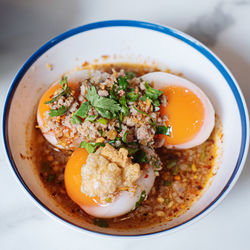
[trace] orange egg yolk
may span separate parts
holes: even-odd
[[[86,164],[87,156],[88,158],[88,153],[85,149],[81,148],[77,148],[74,152],[69,159],[66,166],[64,174],[64,180],[67,193],[70,198],[80,206],[95,206],[99,204],[101,200],[97,197],[90,197],[84,194],[81,190],[82,177],[81,176],[81,169],[84,164]]]
[[[181,86],[169,86],[162,89],[163,93],[167,98],[167,107],[160,106],[160,111],[161,115],[166,115],[168,119],[166,125],[171,127],[171,136],[164,136],[165,140],[165,145],[175,145],[185,143],[189,141],[194,138],[201,128],[203,124],[205,115],[204,106],[200,99],[193,92],[186,88]]]

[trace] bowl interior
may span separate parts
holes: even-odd
[[[234,171],[241,147],[242,135],[241,118],[234,95],[224,77],[214,65],[202,54],[193,47],[171,35],[152,30],[135,27],[105,27],[94,29],[79,33],[64,40],[49,49],[44,48],[37,53],[30,62],[38,57],[30,67],[27,66],[27,70],[21,79],[13,95],[7,119],[8,149],[12,156],[12,162],[28,190],[38,200],[39,204],[48,209],[61,218],[73,224],[86,229],[110,234],[123,235],[133,235],[146,234],[161,231],[184,223],[200,213],[216,200],[227,184]],[[34,172],[30,158],[23,158],[29,151],[26,137],[30,138],[29,126],[33,125],[37,104],[42,94],[51,83],[59,78],[62,74],[79,66],[85,61],[92,61],[97,58],[102,58],[103,55],[109,55],[108,61],[137,62],[141,63],[147,61],[166,66],[176,72],[181,72],[188,78],[196,84],[207,94],[214,106],[216,113],[220,116],[223,127],[223,154],[218,162],[219,168],[210,186],[206,190],[203,195],[192,207],[188,212],[169,223],[150,228],[142,229],[121,230],[105,229],[86,223],[81,224],[68,213],[59,207],[46,193],[38,176]],[[52,71],[45,65],[50,63],[53,67]]]

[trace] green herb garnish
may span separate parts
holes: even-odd
[[[108,123],[108,122],[109,121],[103,118],[101,118],[96,121],[102,124],[105,125]]]
[[[82,123],[82,119],[77,116],[73,115],[70,121],[71,121],[72,124],[81,124]]]
[[[137,109],[135,105],[133,105],[133,108],[138,112],[145,115],[150,117],[150,115],[145,112],[138,109]]]
[[[110,119],[116,116],[116,114],[115,113],[119,111],[121,109],[119,104],[114,100],[109,98],[99,96],[96,91],[95,87],[93,86],[87,89],[86,99],[90,102],[90,103],[102,117],[104,117]]]
[[[147,98],[148,97],[144,95],[139,99],[144,102],[145,102]]]
[[[166,166],[168,170],[169,169],[170,169],[174,167],[175,165],[176,167],[177,161],[175,160],[170,161]]]
[[[50,104],[54,102],[61,96],[65,95],[65,91],[60,92],[58,95],[57,95],[53,97],[50,101],[47,101],[43,104]]]
[[[127,77],[126,76],[124,77],[119,76],[118,79],[118,84],[120,88],[120,89],[125,90],[128,88],[129,84],[127,80]]]
[[[173,172],[174,177],[175,176],[178,175],[179,171],[179,167],[177,166],[175,166],[175,168]]]
[[[82,122],[83,121],[79,118],[85,118],[87,115],[89,111],[90,107],[89,102],[84,102],[86,103],[82,103],[80,107],[73,115],[71,119],[71,123],[76,124],[78,124]]]
[[[165,204],[168,204],[169,203],[169,199],[167,197],[165,200]]]
[[[57,109],[51,109],[49,114],[51,117],[60,116],[64,115],[68,110],[68,108],[64,106],[62,106]]]
[[[99,115],[88,115],[90,116],[86,117],[85,121],[87,121],[94,122],[98,116]]]
[[[69,93],[70,91],[70,87],[68,87],[67,77],[65,75],[62,80],[61,80],[59,84],[60,84],[63,90],[61,91],[63,92],[61,92],[55,96],[49,101],[46,101],[45,104],[50,104],[54,102],[61,96],[63,96]]]
[[[118,120],[119,126],[118,132],[121,132],[122,131],[122,127],[123,115],[121,112],[118,116]]]
[[[99,218],[95,218],[93,222],[93,224],[98,226],[101,227],[105,228],[109,227],[109,225],[106,220]]]
[[[85,148],[86,149],[88,153],[94,153],[96,151],[97,147],[103,146],[104,148],[105,144],[103,143],[89,143],[85,141],[83,141],[81,142],[79,147],[81,148]]]
[[[133,155],[141,149],[139,148],[135,148],[128,147],[126,148],[128,151],[128,153],[131,157]]]
[[[129,109],[127,105],[127,101],[125,96],[122,96],[119,100],[120,105],[121,103],[121,113],[125,114],[123,115],[125,116],[129,116]]]
[[[121,111],[124,115],[125,116],[129,116],[129,108],[126,106],[122,106]]]
[[[110,92],[110,96],[108,96],[112,99],[117,100],[118,93],[117,93],[116,89],[116,85],[113,85],[111,91]]]
[[[146,89],[145,95],[151,99],[153,100],[157,100],[163,93],[163,91],[157,90],[151,87],[147,81],[146,81],[144,85]]]
[[[63,77],[59,84],[61,85],[62,89],[68,92],[70,89],[68,85],[67,77],[65,76],[63,76]]]
[[[115,115],[116,114],[112,113],[106,109],[100,108],[96,108],[98,107],[95,108],[98,113],[103,117],[109,119],[111,119],[115,117]]]
[[[156,129],[156,134],[163,134],[169,136],[171,136],[171,127],[169,126],[157,126]]]
[[[138,163],[144,163],[148,162],[148,159],[146,154],[145,151],[144,151],[141,149],[140,149],[134,154],[134,158],[133,160]]]
[[[164,183],[164,186],[171,186],[172,182],[170,181],[164,181],[163,185]]]
[[[138,208],[146,198],[146,192],[144,189],[141,193],[139,200],[135,203],[135,208],[134,209]]]
[[[126,144],[128,142],[127,139],[128,131],[126,131],[123,136],[123,140]]]
[[[139,96],[139,93],[135,93],[134,91],[130,91],[132,92],[128,92],[126,96],[129,102],[136,102]]]

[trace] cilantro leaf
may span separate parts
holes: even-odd
[[[102,124],[105,125],[109,122],[106,120],[107,119],[101,118],[96,121]]]
[[[68,85],[67,78],[65,75],[62,80],[61,80],[59,84],[60,84],[63,90],[60,93],[53,97],[50,101],[47,101],[43,104],[50,104],[54,102],[61,96],[67,95],[70,91],[70,87]]]
[[[151,99],[153,100],[157,100],[163,93],[163,91],[157,90],[151,87],[147,81],[146,81],[144,85],[146,89],[145,95]]]
[[[83,121],[79,118],[85,118],[87,115],[89,111],[90,107],[89,103],[87,102],[83,103],[82,103],[80,107],[73,115],[71,119],[71,123],[74,124],[79,124]]]
[[[123,96],[119,99],[119,103],[123,106],[127,105],[126,101],[126,97],[124,96]]]
[[[72,124],[81,124],[82,123],[82,119],[75,115],[74,114],[71,118],[71,120],[70,120]]]
[[[105,144],[103,143],[89,143],[85,141],[83,141],[81,142],[79,147],[81,148],[85,148],[86,149],[88,153],[94,153],[96,151],[97,147],[101,146],[105,146]]]
[[[142,100],[144,102],[145,102],[147,98],[148,97],[144,95],[139,99]]]
[[[93,105],[93,104],[95,100],[95,98],[98,98],[99,96],[96,91],[95,87],[94,86],[90,86],[92,87],[87,88],[87,93],[85,97],[86,97],[89,102]]]
[[[68,110],[68,108],[64,106],[62,106],[57,109],[51,109],[49,114],[51,117],[60,116],[64,115]]]
[[[125,96],[123,96],[119,99],[119,103],[120,103],[122,107],[121,106],[121,111],[125,116],[129,116],[129,109],[127,105],[127,101]]]
[[[80,107],[80,108],[73,114],[82,118],[85,118],[87,115],[89,111],[90,107],[89,103],[87,102],[83,103],[82,103]]]
[[[88,94],[87,92],[86,97],[87,99],[90,103],[98,112],[102,116],[109,119],[113,116],[115,116],[115,112],[117,112],[120,110],[120,106],[115,100],[108,98],[100,96],[97,94],[96,89],[94,86],[91,86],[91,87],[87,89]]]
[[[68,85],[67,77],[65,76],[63,76],[63,77],[59,84],[60,84],[64,91],[68,92],[70,89]]]
[[[50,101],[47,101],[43,104],[50,104],[54,102],[61,96],[65,95],[66,94],[64,90],[57,95],[53,97]]]
[[[105,109],[101,108],[96,108],[98,107],[95,108],[96,110],[101,116],[105,118],[112,119],[114,115],[109,111]]]
[[[110,96],[108,96],[112,99],[117,100],[117,98],[118,94],[116,90],[116,86],[115,83],[112,87],[112,89],[110,91]]]
[[[171,127],[169,126],[157,126],[156,129],[156,134],[163,134],[169,136],[171,136]]]
[[[126,76],[124,77],[119,76],[118,79],[118,83],[119,87],[123,90],[126,90],[128,88],[129,84],[127,80],[127,77]]]
[[[137,112],[145,115],[150,117],[150,115],[145,112],[140,110],[137,108],[136,107],[134,104],[133,107]]]
[[[133,91],[129,92],[128,92],[126,96],[128,100],[128,101],[132,102],[136,102],[139,96],[139,93],[136,93]]]
[[[98,116],[99,115],[88,115],[90,116],[86,117],[85,121],[87,121],[94,122],[95,120]]]
[[[141,193],[139,200],[135,203],[135,208],[134,209],[138,208],[146,198],[146,192],[144,189]]]

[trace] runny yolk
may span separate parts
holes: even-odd
[[[167,98],[167,107],[160,106],[160,111],[161,115],[166,115],[168,119],[166,123],[167,126],[171,126],[171,136],[164,136],[165,140],[165,145],[175,145],[185,143],[189,141],[194,138],[201,128],[204,121],[204,117],[205,113],[203,104],[199,98],[191,91],[185,87],[179,86],[168,86],[160,90],[164,91],[164,94]]]
[[[86,162],[88,156],[88,152],[84,149],[83,148],[79,148],[74,151],[74,152],[69,159],[66,166],[64,174],[64,180],[67,193],[71,199],[75,202],[80,206],[94,206],[99,204],[101,200],[97,197],[90,197],[81,192],[81,182],[82,184],[81,170],[82,166],[87,163]]]

